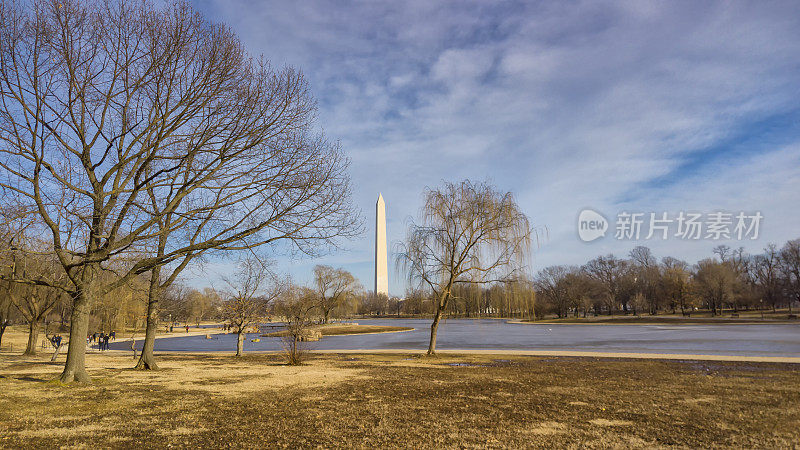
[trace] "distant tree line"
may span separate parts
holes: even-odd
[[[455,286],[453,290],[453,296],[445,311],[449,317],[464,317],[468,318],[497,317],[533,318],[536,311],[536,294],[531,280],[521,279],[495,283],[490,285],[466,284]],[[351,313],[366,316],[415,316],[428,317],[435,314],[435,299],[430,293],[420,288],[407,290],[404,297],[389,297],[385,295],[375,295],[371,292],[362,294]]]
[[[713,249],[714,256],[701,260],[694,265],[673,257],[664,257],[659,261],[646,246],[635,247],[624,259],[610,254],[593,259],[582,266],[550,266],[539,271],[533,280],[540,304],[538,314],[553,314],[557,317],[615,314],[653,315],[663,312],[689,314],[698,309],[707,310],[712,315],[721,315],[725,309],[736,313],[743,310],[787,308],[791,314],[794,304],[800,301],[800,238],[787,242],[780,248],[773,244],[768,245],[761,254],[749,255],[741,248],[735,249],[722,245]]]

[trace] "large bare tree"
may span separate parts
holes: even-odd
[[[63,0],[35,0],[25,5],[4,1],[0,7],[0,181],[4,200],[37,217],[39,226],[51,236],[53,250],[70,283],[64,289],[72,299],[69,347],[61,381],[88,381],[84,358],[91,292],[102,296],[143,273],[152,272],[143,360],[150,366],[159,293],[196,257],[289,240],[287,247],[306,252],[357,231],[359,216],[351,210],[346,158],[338,146],[313,131],[314,103],[301,73],[291,68],[273,69],[265,60],[249,58],[238,38],[226,27],[210,23],[183,2],[170,2],[163,8],[144,2],[121,0],[100,3]],[[142,252],[146,255],[112,281],[96,286],[95,279],[109,259],[132,252]],[[31,278],[13,281],[34,284]]]
[[[499,191],[492,185],[465,180],[459,183],[446,183],[442,188],[426,190],[419,223],[410,222],[405,240],[398,253],[398,263],[406,268],[410,281],[433,291],[436,301],[435,315],[431,327],[428,355],[435,355],[436,337],[440,320],[452,297],[454,285],[465,283],[492,283],[512,280],[521,273],[530,248],[532,231],[528,218],[520,210],[512,194]]]

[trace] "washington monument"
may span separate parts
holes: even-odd
[[[374,291],[376,294],[384,294],[388,296],[388,280],[387,261],[386,228],[385,204],[382,196],[380,193],[376,204],[375,263],[375,276]]]

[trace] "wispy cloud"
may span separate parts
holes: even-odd
[[[251,52],[303,69],[320,104],[319,125],[340,141],[352,157],[356,202],[371,216],[379,190],[387,201],[389,241],[402,240],[405,218],[418,212],[422,188],[466,177],[492,180],[503,189],[513,190],[533,222],[550,229],[550,239],[536,252],[536,267],[556,263],[580,263],[602,252],[626,253],[631,245],[610,241],[588,246],[577,241],[574,221],[582,206],[615,213],[623,207],[643,210],[725,208],[762,211],[766,218],[762,238],[748,245],[752,250],[797,236],[800,175],[796,169],[800,146],[800,7],[794,2],[749,3],[715,2],[356,2],[261,2],[220,0],[199,2],[206,15],[232,26]],[[349,268],[368,286],[372,283],[372,239],[368,232],[364,239],[350,243],[350,252],[329,257],[324,261]],[[654,246],[655,251],[694,260],[709,253],[712,243],[669,242]],[[311,261],[286,263],[301,277]],[[391,293],[402,294],[403,281],[393,280]]]

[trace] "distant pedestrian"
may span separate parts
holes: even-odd
[[[103,346],[104,332],[100,332],[97,338],[98,350],[101,351],[103,350]]]
[[[97,342],[98,334],[96,331],[94,334],[93,332],[92,338],[92,342]]]
[[[171,334],[174,330],[174,325],[170,325],[169,330],[169,331]]]
[[[113,342],[115,339],[116,334],[114,330],[113,329],[110,333],[111,339]]]
[[[189,331],[189,326],[188,323],[185,327],[186,331],[187,334]]]
[[[103,343],[104,350],[109,350],[109,341],[110,335],[108,334],[106,335],[105,335]]]

